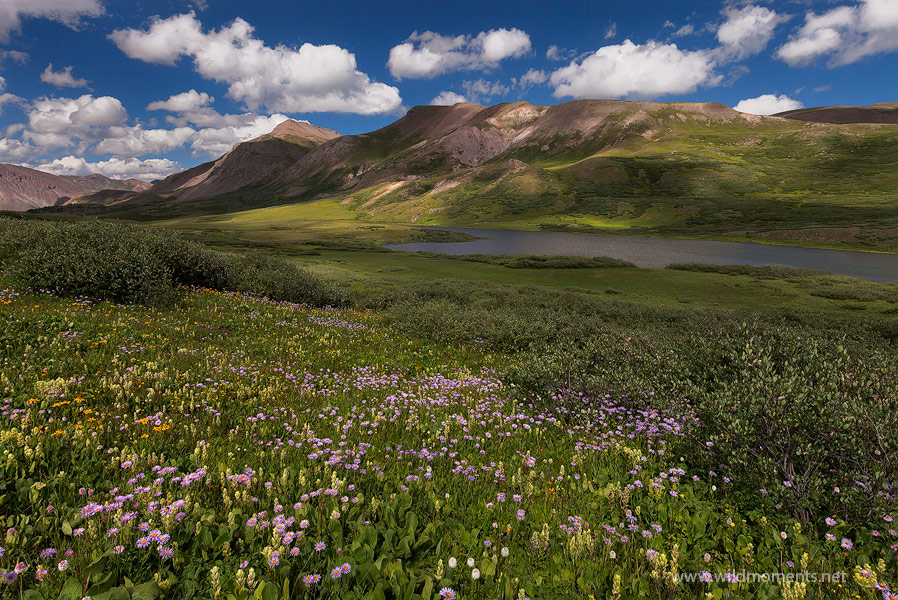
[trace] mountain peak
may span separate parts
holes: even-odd
[[[299,139],[306,140],[316,145],[341,136],[339,132],[326,128],[317,126],[310,123],[308,121],[288,119],[277,125],[271,132],[256,139],[260,141],[265,139],[276,138],[296,143]]]

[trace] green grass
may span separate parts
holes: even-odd
[[[730,276],[722,274],[628,268],[616,269],[512,269],[498,265],[471,262],[463,257],[428,256],[382,250],[381,244],[420,241],[438,241],[427,237],[435,234],[409,225],[394,223],[370,223],[360,219],[345,205],[329,200],[310,202],[214,216],[174,219],[160,224],[184,231],[194,238],[228,250],[259,248],[289,256],[311,270],[360,292],[387,288],[397,282],[454,279],[557,289],[574,288],[597,294],[610,293],[640,304],[671,306],[687,305],[751,310],[794,307],[829,314],[856,312],[857,305],[847,306],[843,300],[819,297],[819,289],[832,284],[828,277],[820,277],[815,282],[786,276],[774,278],[750,275]],[[861,306],[872,314],[889,314],[897,308],[891,301],[862,301]],[[526,222],[495,224],[507,228],[555,228],[546,223]],[[884,284],[849,280],[861,288],[880,289]],[[590,230],[577,227],[569,230],[580,232]]]
[[[324,251],[319,256],[295,257],[297,261],[314,273],[338,282],[359,293],[383,290],[408,282],[421,282],[442,279],[452,279],[505,285],[542,287],[552,289],[576,289],[592,294],[613,294],[620,299],[644,305],[711,307],[757,311],[769,309],[790,309],[809,310],[827,315],[842,315],[848,312],[842,299],[825,298],[815,294],[832,285],[832,281],[845,281],[860,289],[879,290],[895,288],[895,284],[882,284],[841,277],[823,276],[808,278],[770,278],[763,276],[739,275],[631,268],[599,269],[512,269],[499,265],[475,263],[447,256],[428,257],[415,254]],[[861,300],[864,308],[873,314],[893,314],[898,307],[893,291],[890,300],[882,298]]]

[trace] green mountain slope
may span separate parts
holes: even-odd
[[[334,137],[303,146],[292,144],[293,153],[271,148],[264,158],[243,158],[238,149],[273,141],[260,139],[237,147],[218,161],[172,177],[118,204],[118,215],[148,219],[224,212],[324,198],[336,198],[363,220],[441,225],[497,225],[521,227],[567,227],[739,239],[749,236],[837,245],[842,243],[886,249],[898,247],[898,127],[888,124],[828,124],[742,114],[718,103],[655,103],[580,99],[554,106],[536,106],[522,102],[487,107],[464,103],[449,107],[416,107],[391,125],[367,134]]]

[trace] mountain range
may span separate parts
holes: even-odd
[[[552,106],[537,106],[523,101],[489,106],[461,102],[453,106],[417,106],[391,125],[366,134],[345,135],[301,121],[284,121],[269,134],[237,145],[222,157],[170,176],[144,189],[107,189],[92,193],[77,193],[58,182],[40,198],[57,197],[44,205],[161,218],[169,215],[215,213],[336,196],[363,217],[414,222],[482,222],[538,212],[602,214],[625,211],[633,198],[650,198],[658,202],[699,199],[892,194],[898,182],[898,102],[863,107],[818,107],[764,117],[740,113],[720,103],[661,103],[608,100],[577,100]],[[82,181],[67,181],[67,185],[83,185]]]
[[[99,190],[109,190],[131,192],[147,190],[152,184],[137,179],[117,180],[98,174],[79,176],[59,176],[37,170],[19,166],[0,164],[0,210],[15,211],[23,211],[51,206],[58,206]]]

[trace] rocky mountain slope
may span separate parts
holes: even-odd
[[[57,206],[74,201],[83,196],[100,190],[141,191],[150,188],[150,183],[135,179],[116,180],[97,174],[82,176],[59,176],[21,166],[0,164],[0,210],[20,211]]]
[[[63,176],[61,177],[73,182],[89,191],[111,190],[126,191],[143,191],[149,188],[152,184],[148,182],[132,178],[121,180],[113,179],[97,173],[88,175],[70,176]]]
[[[161,197],[178,201],[186,201],[217,196],[245,188],[268,184],[277,179],[305,155],[324,142],[340,137],[340,133],[301,121],[287,120],[278,125],[272,132],[249,141],[238,144],[220,158],[167,177],[137,194],[104,192],[77,199],[74,203],[98,203],[107,205],[128,202],[133,205],[151,202]]]
[[[0,210],[21,211],[59,205],[72,198],[90,192],[87,188],[77,183],[65,178],[24,167],[0,164]]]

